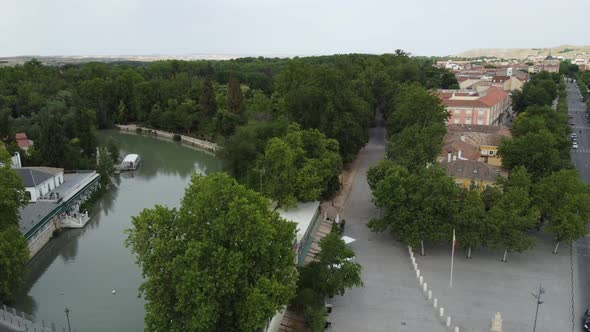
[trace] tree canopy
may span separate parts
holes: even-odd
[[[207,176],[194,175],[179,208],[173,209],[160,206],[144,210],[133,219],[133,225],[126,243],[137,257],[137,261],[146,280],[139,289],[146,299],[146,331],[256,331],[294,296],[297,277],[292,246],[295,236],[295,225],[282,219],[278,213],[269,210],[269,201],[256,192],[241,185],[226,174],[219,173]]]

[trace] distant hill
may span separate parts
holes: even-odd
[[[551,53],[554,57],[561,56],[568,58],[579,58],[590,59],[590,46],[561,45],[556,47],[548,48],[529,48],[495,49],[474,49],[457,54],[454,56],[470,58],[483,57],[493,57],[509,59],[524,59],[528,56],[542,56]]]

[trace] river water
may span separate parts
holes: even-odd
[[[131,228],[131,217],[136,215],[143,209],[159,204],[174,207],[178,205],[193,172],[210,173],[221,169],[221,162],[211,154],[186,147],[174,142],[113,131],[100,131],[99,140],[104,142],[109,135],[119,143],[121,154],[136,153],[142,157],[142,165],[137,171],[120,174],[114,178],[115,185],[90,210],[91,219],[84,229],[68,230],[50,242],[29,264],[30,271],[25,286],[17,298],[15,308],[35,317],[37,321],[43,320],[67,327],[64,309],[69,307],[72,329],[79,332],[126,331],[143,331],[145,310],[143,300],[138,297],[138,288],[142,280],[141,271],[129,249],[124,246],[125,230]]]

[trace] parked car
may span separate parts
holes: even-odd
[[[572,145],[573,150],[574,149],[577,149],[578,147],[577,141],[576,143],[575,141]]]
[[[573,115],[570,114],[569,117],[571,120],[573,117]]]
[[[577,138],[577,134],[574,133],[572,134],[571,135],[572,138]]]
[[[571,125],[569,126],[573,126],[576,124],[573,122],[568,123]]]

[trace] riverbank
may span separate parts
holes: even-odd
[[[205,150],[212,152],[215,152],[220,149],[219,145],[214,143],[192,137],[150,128],[146,127],[139,126],[135,124],[123,125],[118,125],[118,124],[114,126],[119,130],[122,131],[136,132],[139,130],[147,133],[151,133],[157,136],[167,138],[173,140],[175,136],[180,136],[180,142],[187,145]]]

